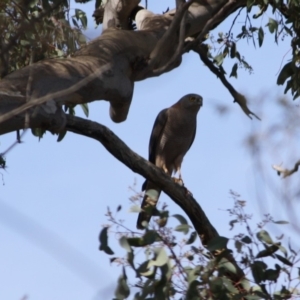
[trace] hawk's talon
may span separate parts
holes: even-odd
[[[182,179],[180,178],[172,177],[172,179],[175,183],[179,184],[179,185],[184,187],[184,183]]]

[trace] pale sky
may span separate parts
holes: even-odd
[[[136,179],[138,191],[144,179],[127,168],[108,153],[100,143],[69,132],[61,143],[56,142],[57,137],[47,133],[41,142],[28,131],[22,142],[6,155],[8,169],[0,172],[0,237],[1,241],[0,260],[0,299],[19,300],[25,295],[31,300],[74,300],[111,299],[121,268],[110,265],[108,256],[99,250],[98,234],[106,220],[105,213],[108,205],[113,211],[122,203],[120,218],[125,219],[128,227],[135,228],[137,214],[129,213],[130,203],[128,199],[133,193],[128,189]],[[276,45],[265,24],[269,21],[267,16],[257,23],[264,27],[265,40],[262,48],[254,48],[252,42],[242,41],[236,46],[255,70],[251,75],[243,69],[238,69],[238,79],[230,78],[231,82],[238,91],[248,97],[251,109],[261,117],[262,121],[250,120],[242,111],[222,84],[203,64],[197,55],[191,52],[184,55],[181,66],[169,73],[136,83],[132,104],[127,121],[116,125],[109,118],[107,102],[101,101],[89,104],[90,114],[89,119],[103,124],[111,129],[134,151],[147,159],[149,138],[156,115],[163,109],[170,106],[187,93],[197,93],[203,96],[204,104],[199,113],[196,140],[183,161],[182,174],[186,187],[190,190],[220,234],[229,237],[233,236],[228,224],[230,220],[225,210],[234,206],[229,194],[230,189],[240,193],[247,202],[247,212],[254,214],[254,223],[262,219],[264,213],[271,213],[275,219],[286,219],[285,207],[282,202],[281,191],[292,192],[293,187],[299,180],[299,173],[287,180],[281,180],[270,165],[282,163],[289,168],[300,156],[299,146],[291,137],[287,144],[279,137],[278,147],[274,148],[266,138],[261,140],[262,159],[261,164],[265,178],[260,176],[250,152],[244,143],[248,135],[255,130],[264,130],[281,119],[280,113],[275,104],[277,97],[283,94],[284,88],[276,86],[276,79],[281,66],[291,57],[289,38]],[[79,8],[85,11],[89,17],[87,36],[93,38],[101,34],[101,27],[95,30],[91,15],[94,8],[94,2],[83,5],[72,3],[72,8]],[[149,9],[158,13],[174,7],[173,1],[149,1]],[[0,136],[0,153],[16,140],[16,133]],[[172,214],[183,213],[164,193],[159,200],[167,203]],[[268,231],[278,233],[284,231],[287,237],[293,234],[290,224],[279,228],[268,227]],[[126,255],[112,234],[109,243],[117,255]],[[213,34],[229,31],[233,18],[219,25]],[[245,17],[242,13],[236,24],[235,34],[239,33]],[[228,113],[221,115],[216,110],[217,105],[227,105]],[[224,65],[229,75],[235,61],[228,59]],[[296,210],[297,196],[291,199],[290,207]],[[299,101],[293,102],[288,94],[289,104],[298,105]],[[77,115],[84,116],[79,106],[76,110]],[[283,146],[292,146],[291,150],[285,151]]]

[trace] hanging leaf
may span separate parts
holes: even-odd
[[[252,264],[251,265],[251,269],[253,277],[256,283],[258,284],[262,281],[264,280],[264,271],[267,267],[267,266],[264,262],[260,261],[256,261]]]
[[[150,260],[148,264],[148,268],[155,266],[160,267],[164,265],[168,262],[169,259],[166,252],[164,248],[158,248],[157,250],[156,248],[157,255],[155,259],[156,260]]]
[[[230,77],[234,77],[237,78],[237,73],[238,65],[239,64],[235,63],[232,68],[230,75]],[[232,220],[230,224],[232,226],[231,229],[233,228],[233,224],[239,222],[236,220]],[[235,223],[232,223],[233,222]]]
[[[292,267],[293,266],[292,262],[289,261],[289,260],[282,256],[278,254],[275,254],[276,258],[279,260],[283,263],[287,265]]]
[[[213,251],[227,249],[227,244],[229,239],[225,237],[219,236],[218,236],[209,241],[207,245],[207,249],[212,252]]]
[[[82,103],[84,104],[80,104],[81,107],[86,117],[88,118],[89,114],[89,110],[88,105],[87,103]]]
[[[195,241],[197,237],[197,233],[195,231],[193,232],[192,232],[189,238],[186,243],[187,245],[190,244],[194,243],[194,241]]]
[[[259,46],[261,47],[263,43],[264,37],[264,32],[262,28],[263,27],[260,27],[258,33],[258,38]]]
[[[67,132],[68,131],[65,130],[61,131],[58,135],[57,142],[58,142],[62,141],[65,136]]]
[[[275,20],[271,18],[269,18],[269,21],[267,25],[269,29],[270,33],[272,33],[277,32],[278,28],[278,22]]]
[[[124,236],[122,236],[119,240],[120,245],[128,252],[132,252],[132,250],[129,243],[127,238]]]
[[[293,64],[294,63],[290,62],[283,67],[278,76],[277,80],[277,84],[279,85],[283,85],[287,78],[291,77],[294,73]]]
[[[190,228],[192,227],[187,224],[182,224],[177,226],[174,228],[175,231],[182,232],[185,234],[186,234],[188,233]]]
[[[273,242],[268,232],[264,230],[262,230],[258,232],[257,235],[256,235],[259,240],[267,244],[273,244]]]
[[[118,300],[122,300],[126,299],[130,295],[130,291],[129,287],[127,283],[127,278],[124,266],[123,267],[123,271],[118,280],[117,288],[116,288],[115,292],[115,296]]]
[[[100,251],[104,251],[105,253],[109,255],[113,255],[114,253],[110,247],[108,245],[108,234],[107,236],[108,227],[104,227],[101,231],[99,235],[99,240],[100,244],[99,249]]]
[[[175,218],[182,224],[188,224],[187,220],[181,215],[177,214],[173,214],[175,215],[173,215],[171,216]]]

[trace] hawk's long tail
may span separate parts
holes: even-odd
[[[155,212],[157,203],[160,195],[161,191],[156,185],[149,181],[145,181],[145,182],[142,189],[145,190],[145,194],[141,205],[142,212],[140,212],[137,221],[137,229],[141,229],[142,230],[146,228],[141,224],[145,221],[148,223]]]

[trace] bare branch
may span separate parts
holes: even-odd
[[[177,3],[178,8],[170,26],[163,36],[159,41],[151,53],[148,68],[150,69],[154,68],[155,69],[161,67],[160,63],[162,54],[166,55],[172,58],[162,67],[165,69],[175,60],[176,60],[181,53],[181,50],[183,45],[183,41],[185,34],[185,18],[186,12],[190,6],[196,0],[190,0],[185,3]],[[179,37],[179,43],[176,50],[173,55],[175,45],[177,45],[178,41],[176,37],[176,33],[180,28]]]
[[[235,90],[233,86],[229,83],[224,74],[220,69],[215,66],[211,60],[207,57],[207,53],[204,45],[197,44],[199,45],[192,47],[193,50],[198,53],[200,57],[203,62],[210,70],[212,72],[220,79],[223,84],[228,90],[233,97],[235,102],[239,104],[241,108],[247,116],[251,119],[252,119],[252,115],[253,116],[259,120],[260,120],[260,118],[248,108],[247,101],[244,95],[241,94]]]
[[[280,176],[282,173],[283,177],[284,178],[285,178],[289,176],[298,171],[298,169],[300,165],[300,160],[298,160],[295,164],[293,169],[287,170],[289,169],[285,169],[278,165],[272,165],[272,168],[278,172],[276,173]]]

